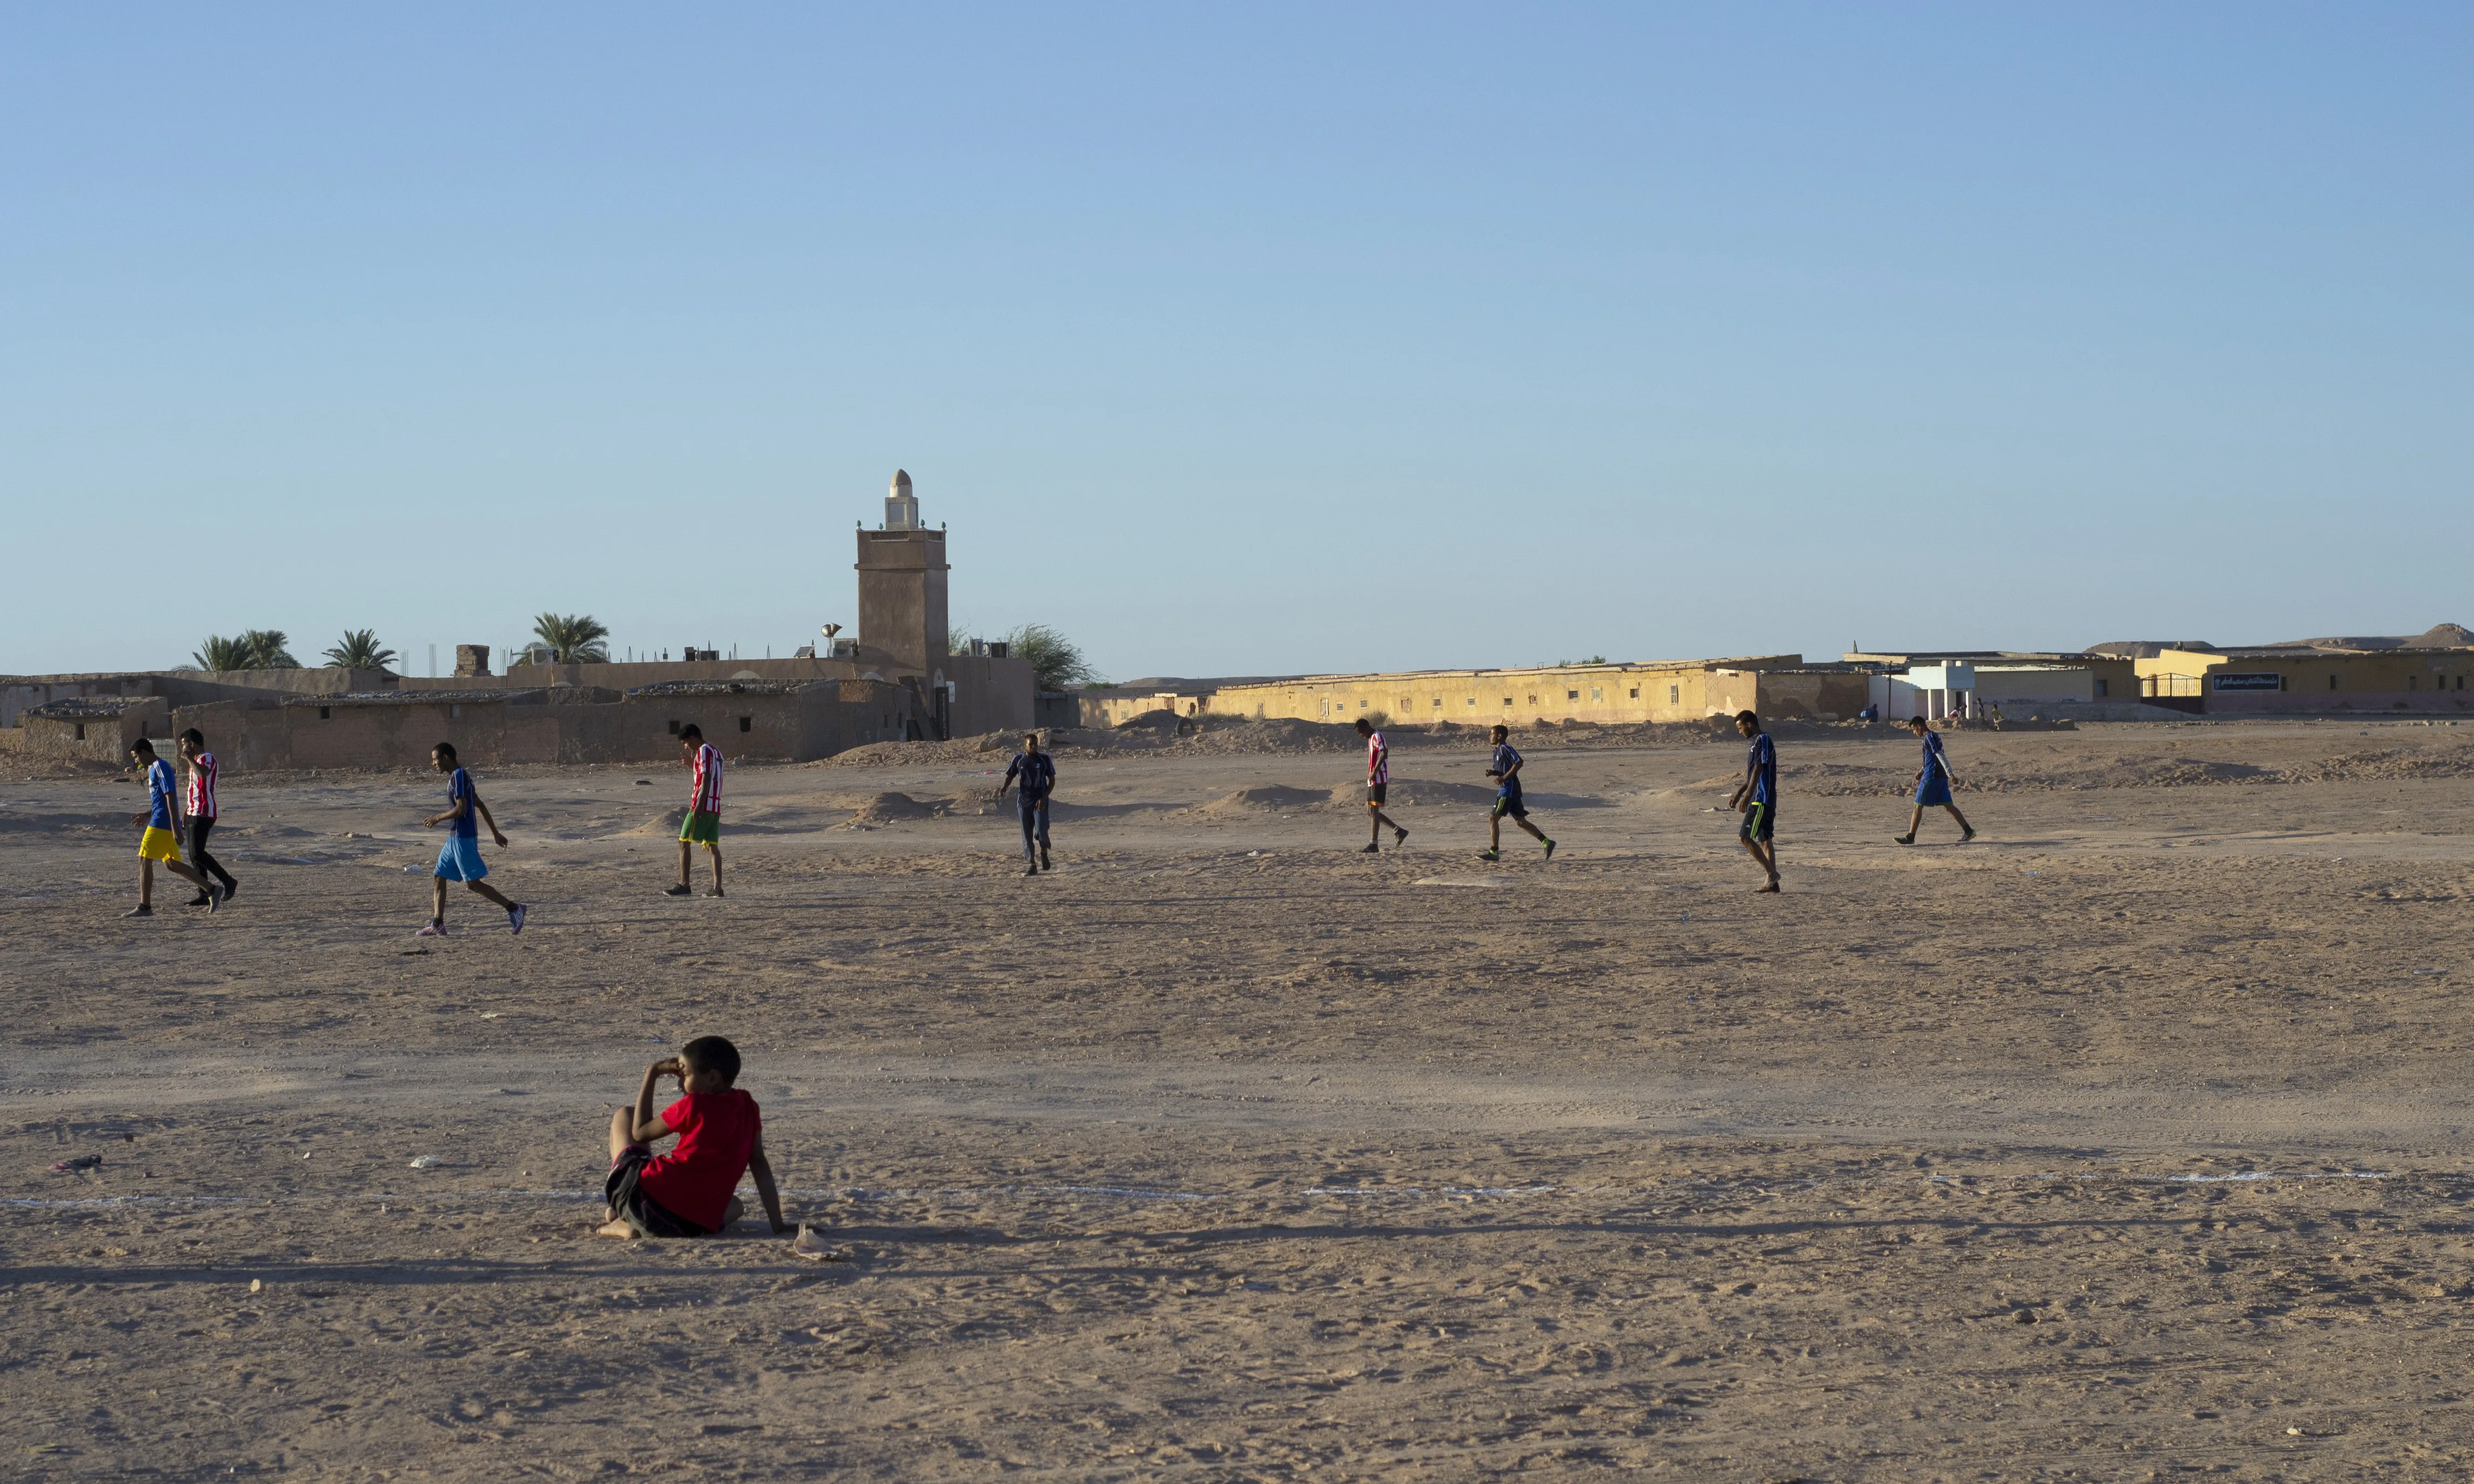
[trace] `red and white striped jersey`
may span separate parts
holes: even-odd
[[[718,748],[709,742],[699,744],[694,760],[691,809],[696,812],[718,814],[723,769],[723,758]]]
[[[1370,786],[1388,784],[1388,745],[1382,733],[1376,730],[1370,734],[1368,740],[1368,782]]]
[[[200,752],[190,761],[183,799],[183,812],[188,817],[211,820],[217,818],[216,782],[218,765],[210,752]]]

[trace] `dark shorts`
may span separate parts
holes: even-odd
[[[1773,837],[1776,809],[1774,802],[1754,802],[1744,810],[1738,837],[1749,841],[1769,841]]]
[[[1499,793],[1492,807],[1492,816],[1497,818],[1507,816],[1524,820],[1528,815],[1521,795],[1517,791]]]
[[[1389,784],[1371,784],[1367,787],[1367,802],[1371,806],[1382,806],[1386,801]]]
[[[624,1220],[642,1236],[652,1238],[674,1238],[707,1236],[714,1233],[670,1212],[640,1188],[640,1176],[653,1155],[647,1144],[630,1144],[614,1163],[605,1181],[605,1195],[615,1219]]]

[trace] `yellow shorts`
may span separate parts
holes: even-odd
[[[149,825],[142,838],[139,853],[142,859],[169,862],[179,862],[182,853],[177,835],[172,831]]]

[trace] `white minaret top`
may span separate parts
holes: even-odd
[[[897,470],[891,481],[885,503],[885,528],[891,530],[909,530],[918,528],[918,508],[910,477],[905,471]]]

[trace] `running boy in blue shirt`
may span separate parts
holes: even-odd
[[[182,862],[178,824],[178,787],[171,765],[157,754],[150,740],[140,737],[132,743],[129,756],[143,772],[149,794],[149,808],[131,815],[132,825],[145,825],[140,846],[141,870],[140,900],[136,907],[121,914],[125,917],[147,917],[153,915],[151,903],[154,866],[158,861],[171,872],[194,884],[205,896],[210,913],[223,898],[223,888]]]
[[[1739,734],[1750,740],[1745,778],[1729,801],[1729,809],[1740,809],[1744,815],[1738,835],[1749,854],[1763,866],[1768,881],[1758,892],[1775,893],[1781,890],[1774,838],[1777,798],[1777,765],[1774,744],[1760,727],[1757,714],[1748,708],[1735,716]]]
[[[455,746],[444,741],[433,747],[430,758],[435,770],[449,775],[449,811],[424,818],[424,828],[449,823],[449,834],[433,870],[433,916],[416,936],[436,937],[446,935],[445,916],[448,884],[451,880],[462,880],[471,890],[506,910],[512,934],[521,934],[528,912],[526,905],[512,901],[482,880],[488,873],[478,851],[476,819],[489,824],[495,843],[502,849],[510,843],[480,798],[469,773],[458,765]]]
[[[1023,750],[1011,760],[997,796],[1002,801],[1007,789],[1019,782],[1018,804],[1025,854],[1028,862],[1025,876],[1036,875],[1043,867],[1053,869],[1049,854],[1049,825],[1050,796],[1056,779],[1054,761],[1040,750],[1038,734],[1031,733],[1023,738]]]
[[[1503,817],[1511,816],[1519,828],[1543,843],[1544,860],[1550,862],[1557,844],[1528,818],[1518,774],[1524,760],[1508,742],[1509,728],[1499,723],[1492,728],[1493,751],[1486,775],[1498,780],[1498,794],[1490,813],[1490,846],[1481,856],[1482,861],[1500,861],[1500,828]]]
[[[1923,762],[1916,782],[1909,830],[1893,839],[1904,846],[1914,844],[1925,808],[1935,805],[1945,808],[1963,830],[1961,844],[1974,839],[1976,833],[1953,800],[1953,782],[1942,738],[1931,730],[1926,717],[1911,717],[1908,727],[1923,741]]]

